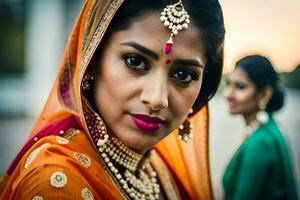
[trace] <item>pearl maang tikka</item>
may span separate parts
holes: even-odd
[[[190,22],[190,18],[188,14],[185,10],[181,0],[175,4],[171,5],[168,5],[161,13],[160,21],[163,22],[164,26],[171,30],[171,35],[169,39],[164,45],[163,50],[165,54],[169,54],[172,50],[173,44],[173,36],[178,34],[179,31],[187,29]]]

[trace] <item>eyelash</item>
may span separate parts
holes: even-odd
[[[144,57],[137,54],[127,54],[123,56],[123,59],[126,66],[130,69],[136,72],[148,72],[150,70],[149,65],[149,63]],[[131,63],[130,63],[129,59],[138,59],[138,62],[142,62],[139,65],[143,64],[143,66],[135,66]]]
[[[243,90],[247,87],[245,85],[237,83],[236,86],[236,88],[240,90]]]
[[[175,70],[176,71],[172,73],[171,77],[175,79],[175,81],[186,86],[190,84],[193,81],[199,80],[199,78],[200,78],[198,74],[192,70],[188,68],[179,68]],[[179,73],[187,73],[183,75],[185,76],[189,76],[185,78],[185,80],[180,79],[178,72]]]
[[[139,73],[146,73],[150,71],[150,65],[146,58],[140,55],[131,53],[132,54],[125,54],[123,57],[124,62],[127,67],[134,72]],[[184,86],[188,86],[192,81],[199,80],[200,76],[195,72],[193,70],[186,67],[186,68],[181,67],[174,70],[171,74],[171,78],[176,81],[177,84]],[[183,75],[183,76],[187,76],[185,79],[185,80],[180,79],[180,77],[178,77]],[[129,59],[136,59],[135,61],[138,62],[134,65],[133,63],[130,62],[134,62],[134,60],[129,61],[131,60]]]

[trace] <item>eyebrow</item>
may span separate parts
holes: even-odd
[[[135,42],[124,42],[126,43],[121,43],[121,45],[123,45],[132,47],[141,52],[156,60],[160,59],[159,58],[158,54],[147,48]]]
[[[159,58],[158,54],[144,46],[135,42],[125,42],[120,44],[123,45],[132,47],[141,52],[156,60],[160,59]],[[197,66],[201,68],[203,68],[205,67],[201,64],[195,59],[176,59],[175,58],[174,63],[178,65],[193,66]]]
[[[195,59],[175,59],[174,62],[175,64],[180,65],[193,66],[197,66],[201,68],[203,68],[205,67],[201,64]]]

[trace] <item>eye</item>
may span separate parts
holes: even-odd
[[[236,88],[240,90],[242,90],[246,88],[246,85],[242,83],[237,82],[236,84]]]
[[[134,54],[128,54],[124,56],[124,59],[123,57],[125,63],[128,68],[136,71],[149,71],[149,68],[145,58],[141,56]]]
[[[199,79],[199,75],[195,72],[193,70],[187,69],[180,69],[176,70],[172,75],[172,78],[177,79],[175,80],[182,84],[187,85],[193,81],[193,80],[197,80]]]

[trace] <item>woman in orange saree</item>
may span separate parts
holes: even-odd
[[[173,1],[137,0],[126,1],[120,0],[86,0],[67,44],[58,75],[47,102],[28,140],[2,178],[0,184],[0,199],[7,199],[164,199],[212,199],[208,153],[208,101],[215,93],[222,73],[224,29],[222,12],[218,1],[196,0]]]

